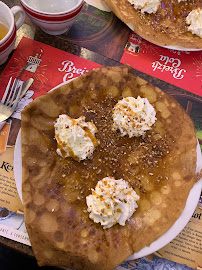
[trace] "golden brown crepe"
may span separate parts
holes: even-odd
[[[189,192],[193,185],[196,165],[196,139],[193,125],[191,120],[177,101],[156,87],[130,73],[131,69],[127,66],[119,67],[102,67],[89,72],[66,85],[36,99],[26,107],[22,113],[22,135],[23,181],[22,190],[25,209],[25,220],[31,243],[39,265],[58,265],[89,270],[108,270],[114,268],[130,255],[149,245],[167,231],[174,223],[183,211]],[[104,230],[100,224],[95,224],[89,217],[87,211],[86,198],[91,192],[91,188],[95,188],[97,182],[108,175],[118,179],[122,178],[130,183],[135,190],[140,196],[138,203],[139,207],[125,226],[116,225]],[[92,158],[79,162],[69,158],[64,159],[56,154],[57,143],[54,137],[54,122],[60,114],[66,114],[73,118],[85,116],[87,121],[93,121],[97,128],[96,138],[100,141],[93,154]],[[120,133],[112,129],[112,109],[119,100],[127,96],[138,97],[147,97],[149,101],[155,108],[157,120],[151,130],[147,132],[145,137],[121,137]]]
[[[190,0],[182,1],[178,4],[178,0],[161,0],[161,3],[156,13],[154,14],[150,14],[146,13],[142,14],[140,10],[136,10],[127,0],[104,0],[109,7],[124,23],[129,24],[132,29],[139,35],[147,40],[159,45],[164,46],[179,46],[185,48],[202,49],[202,38],[196,35],[194,35],[188,30],[186,22],[186,17],[193,9],[200,8],[202,9],[202,0]]]

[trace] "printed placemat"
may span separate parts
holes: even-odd
[[[153,44],[145,40],[133,32],[131,32],[130,36],[126,45],[120,62],[130,64],[133,68],[143,72],[179,87],[197,95],[202,97],[202,51],[180,51],[167,49]]]

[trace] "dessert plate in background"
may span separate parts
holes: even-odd
[[[197,0],[189,1],[186,3],[183,1],[173,1],[171,6],[169,1],[167,0],[163,2],[156,7],[157,11],[150,13],[151,10],[145,11],[145,13],[139,10],[139,8],[134,8],[133,1],[127,0],[104,0],[107,5],[117,17],[129,27],[133,31],[146,40],[161,47],[174,50],[187,51],[198,51],[202,50],[202,39],[198,36],[191,33],[187,33],[188,29],[188,25],[186,22],[186,18],[189,13],[197,8],[202,8],[202,4],[201,0]]]
[[[152,42],[149,40],[144,38],[144,39],[153,44],[161,47],[164,48],[172,50],[187,51],[201,51],[202,49],[188,48],[183,47],[175,45],[176,46],[172,45],[174,46],[163,46],[156,43]],[[128,24],[130,23],[126,24],[131,30],[135,32],[130,24]],[[140,37],[142,36],[140,35],[139,35]]]

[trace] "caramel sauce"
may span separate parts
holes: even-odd
[[[87,127],[84,127],[83,129],[85,132],[85,136],[89,137],[90,138],[92,142],[95,147],[98,145],[98,142],[96,138],[95,137]]]
[[[59,149],[63,157],[65,157],[67,154],[68,153],[64,151],[63,148],[67,148],[67,149],[69,152],[69,156],[73,158],[73,159],[77,159],[76,158],[72,149],[65,144],[67,143],[62,142],[59,138],[59,136],[57,136],[58,144],[57,148]]]

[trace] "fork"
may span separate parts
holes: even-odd
[[[0,122],[1,122],[9,118],[13,113],[16,107],[19,100],[22,88],[22,85],[19,85],[19,80],[15,79],[13,84],[11,88],[11,86],[12,76],[9,81],[2,99],[0,102]]]

